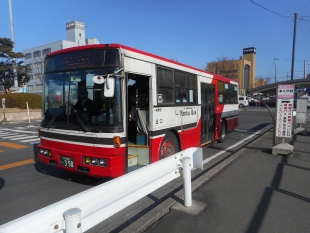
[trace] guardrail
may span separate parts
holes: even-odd
[[[190,148],[174,155],[154,163],[95,187],[41,209],[17,219],[0,226],[0,233],[38,232],[51,233],[62,232],[71,233],[84,232],[116,213],[150,193],[171,181],[179,177],[183,169],[184,184],[185,206],[191,206],[191,169],[196,168],[203,169],[202,154],[202,148]]]

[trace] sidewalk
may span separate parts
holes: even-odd
[[[294,145],[294,155],[290,157],[278,155],[272,155],[271,141],[273,133],[271,129],[247,146],[242,154],[227,167],[198,189],[193,192],[193,204],[203,205],[206,204],[206,208],[196,215],[170,208],[170,212],[150,227],[144,232],[210,232],[214,233],[221,232],[262,232],[266,233],[283,232],[310,232],[310,187],[309,183],[310,177],[310,121],[302,125],[308,131],[306,135],[294,135],[290,144]],[[295,124],[294,129],[298,126]],[[196,185],[193,183],[192,188]],[[179,200],[176,195],[176,200]]]

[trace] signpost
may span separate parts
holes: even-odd
[[[301,127],[301,124],[305,124],[306,123],[307,111],[308,93],[306,90],[300,90],[296,93],[297,95],[297,100],[296,119],[296,124],[297,122],[299,124],[298,128],[294,129],[294,134],[303,133],[304,135],[308,132],[307,131],[306,129]]]
[[[293,146],[289,144],[285,143],[285,138],[291,138],[292,136],[293,117],[294,97],[294,91],[295,87],[294,84],[287,84],[285,85],[278,85],[277,98],[277,108],[276,127],[275,132],[276,137],[282,138],[282,143],[279,144],[273,147],[273,154],[292,155],[293,153]]]
[[[276,130],[276,137],[287,138],[291,138],[292,134],[291,135],[292,130],[293,120],[294,95],[294,84],[291,84],[287,85],[279,85],[278,88],[277,109]]]

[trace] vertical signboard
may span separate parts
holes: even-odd
[[[301,90],[297,92],[297,101],[296,118],[296,123],[303,124],[307,123],[306,122],[307,108],[308,95],[307,91],[301,91]]]
[[[292,134],[293,115],[294,97],[294,84],[290,84],[286,85],[278,85],[277,102],[277,109],[276,130],[276,137],[287,138],[291,138]]]

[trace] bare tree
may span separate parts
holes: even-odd
[[[45,57],[38,57],[40,58],[35,58],[34,63],[31,64],[32,73],[33,79],[39,80],[41,84],[43,83],[44,69],[44,61]]]
[[[271,83],[271,77],[264,77],[266,78],[261,77],[257,77],[255,81],[255,87],[258,87],[266,85]]]
[[[233,79],[237,79],[237,67],[235,67],[234,59],[230,59],[224,56],[220,57],[217,57],[216,60],[214,60],[207,64],[207,67],[204,69],[220,75]]]

